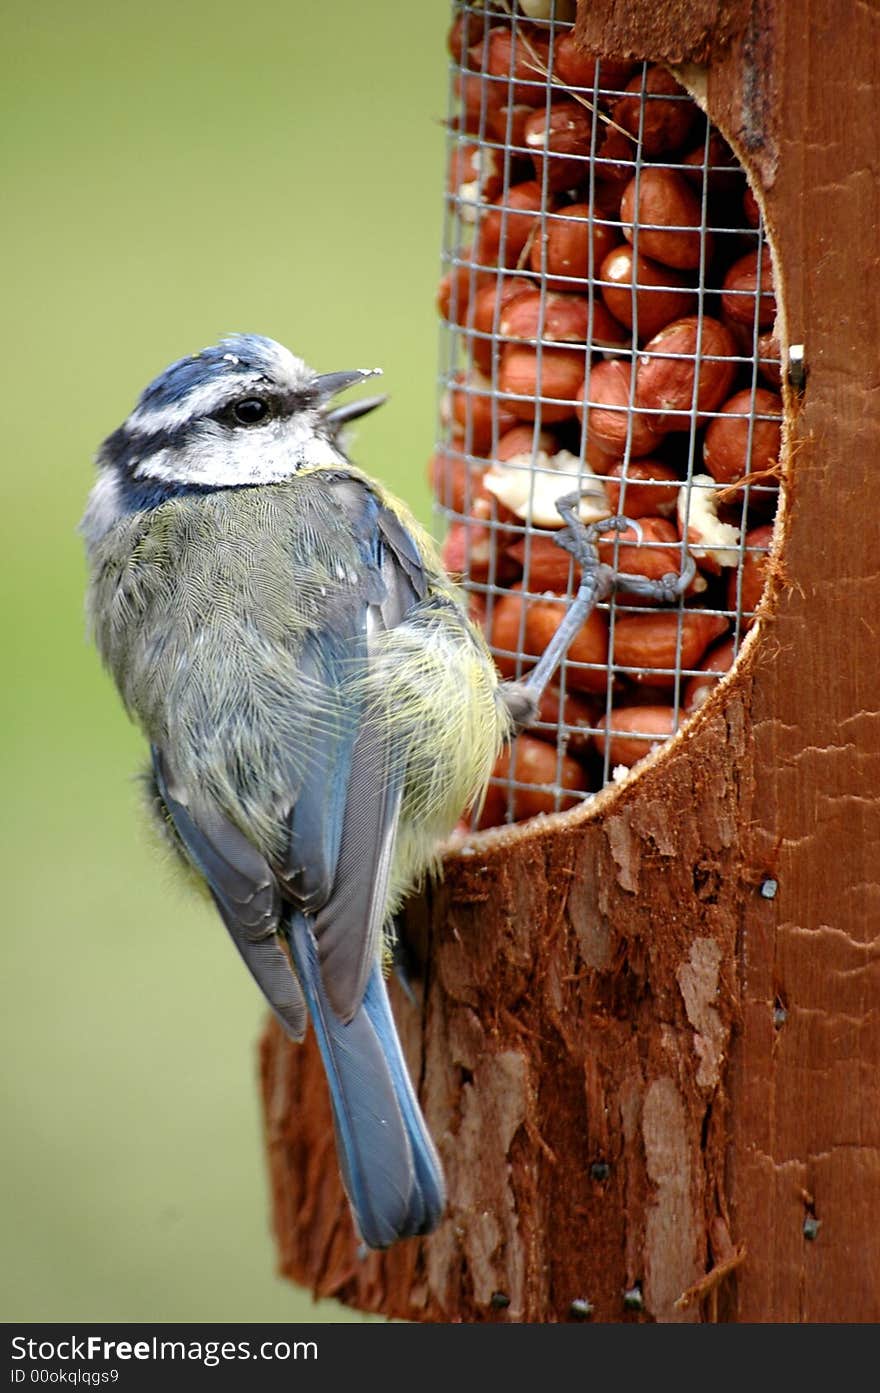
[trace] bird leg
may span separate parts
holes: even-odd
[[[534,722],[545,689],[575,636],[587,621],[597,603],[604,601],[616,590],[631,593],[658,603],[671,603],[684,593],[694,578],[696,567],[693,559],[688,553],[680,574],[669,573],[656,580],[620,572],[600,560],[597,545],[598,537],[609,531],[621,532],[632,528],[641,539],[640,524],[622,515],[616,515],[588,525],[583,524],[577,514],[581,493],[577,492],[559,498],[555,504],[565,524],[554,539],[559,546],[569,552],[580,567],[581,577],[579,587],[559,627],[536,665],[524,679],[502,684],[501,693],[515,726],[521,730]]]

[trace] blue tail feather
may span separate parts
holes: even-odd
[[[446,1201],[440,1163],[424,1123],[402,1055],[380,967],[376,963],[369,978],[362,1005],[348,1023],[343,1023],[330,1006],[321,980],[316,941],[306,918],[293,914],[289,926],[292,956],[311,1016],[328,1081],[342,1178],[363,1240],[371,1248],[385,1248],[399,1239],[431,1231],[439,1221]]]
[[[382,1046],[411,1146],[416,1176],[416,1188],[420,1196],[423,1215],[421,1223],[416,1232],[430,1232],[438,1225],[444,1211],[446,1198],[441,1164],[432,1140],[427,1130],[402,1052],[390,1006],[387,991],[380,967],[376,964],[367,985],[363,1005]]]

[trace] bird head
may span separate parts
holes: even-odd
[[[175,362],[149,384],[124,422],[101,446],[97,463],[123,480],[176,487],[223,488],[280,482],[304,469],[345,463],[342,431],[351,421],[380,405],[386,398],[374,397],[334,407],[336,395],[381,371],[369,368],[320,374],[275,341],[257,335],[230,335],[209,348]]]

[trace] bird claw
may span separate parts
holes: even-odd
[[[618,573],[615,578],[616,587],[626,593],[634,594],[658,603],[673,604],[687,591],[696,573],[696,564],[692,556],[687,553],[681,573],[670,572],[657,579],[623,573]]]
[[[603,533],[633,531],[638,541],[642,542],[643,532],[638,522],[623,515],[614,515],[586,525],[576,515],[581,499],[590,490],[581,490],[556,499],[556,506],[565,526],[555,535],[556,544],[571,554],[580,567],[581,577],[577,592],[554,635],[535,667],[520,683],[505,684],[505,697],[514,727],[519,730],[533,721],[543,692],[577,632],[587,621],[597,603],[605,599],[616,589],[645,596],[659,603],[669,603],[679,598],[689,586],[695,574],[693,558],[687,555],[680,575],[670,573],[657,580],[616,571],[600,559],[597,543]]]
[[[617,589],[662,603],[673,603],[688,589],[696,573],[696,565],[691,555],[687,552],[681,573],[670,572],[657,580],[618,571],[600,560],[597,545],[598,538],[606,532],[633,530],[638,544],[644,539],[639,522],[624,515],[616,515],[588,524],[582,523],[576,512],[582,496],[590,494],[589,489],[566,495],[556,501],[556,507],[565,524],[555,538],[557,545],[571,554],[578,563],[584,576],[593,575],[597,598],[603,598]]]
[[[599,570],[605,564],[600,561],[596,544],[599,537],[610,530],[621,532],[632,529],[640,542],[643,536],[639,523],[623,515],[611,516],[586,525],[578,517],[577,511],[582,497],[593,495],[591,490],[585,489],[564,496],[556,500],[556,507],[565,524],[555,537],[556,544],[570,553],[581,567],[583,573]]]

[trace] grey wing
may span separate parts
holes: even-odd
[[[312,916],[322,980],[331,1007],[346,1022],[359,1009],[376,956],[387,912],[388,889],[405,772],[405,760],[384,717],[361,701],[354,711],[350,731],[325,734],[314,749],[310,777],[301,788],[291,813],[290,862],[283,880],[298,906]],[[342,478],[334,483],[334,499],[364,539],[364,573],[358,598],[348,619],[348,632],[367,664],[377,635],[398,625],[427,594],[427,581],[417,549],[400,521],[358,479]],[[315,636],[308,658],[313,670],[323,669],[327,705],[353,710],[344,687],[351,668],[338,664],[334,650]]]
[[[352,755],[339,848],[330,895],[315,917],[314,928],[322,979],[330,1004],[343,1021],[349,1021],[359,1008],[376,957],[385,920],[389,881],[405,770],[394,758],[391,737],[366,713]]]
[[[307,1008],[280,933],[284,933],[284,898],[308,916],[316,938],[322,979],[330,1005],[343,1021],[350,1021],[360,1006],[378,950],[386,915],[389,879],[406,765],[385,722],[368,705],[351,679],[353,667],[370,661],[370,646],[380,632],[397,626],[427,594],[427,583],[417,549],[401,523],[360,480],[343,475],[332,482],[335,505],[344,512],[362,545],[362,571],[348,596],[335,596],[298,656],[304,689],[313,692],[312,710],[298,711],[308,760],[291,759],[289,786],[289,842],[285,857],[273,865],[221,811],[179,785],[165,751],[153,748],[153,762],[158,791],[191,862],[201,872],[238,950],[286,1031],[297,1039],[304,1034]]]
[[[277,934],[280,912],[280,896],[277,880],[265,858],[219,810],[200,805],[196,819],[188,806],[187,792],[178,786],[163,751],[152,747],[153,768],[159,795],[189,858],[204,877],[216,905],[241,956],[286,1032],[295,1039],[302,1039],[306,1025],[306,1008],[304,998],[286,951]]]

